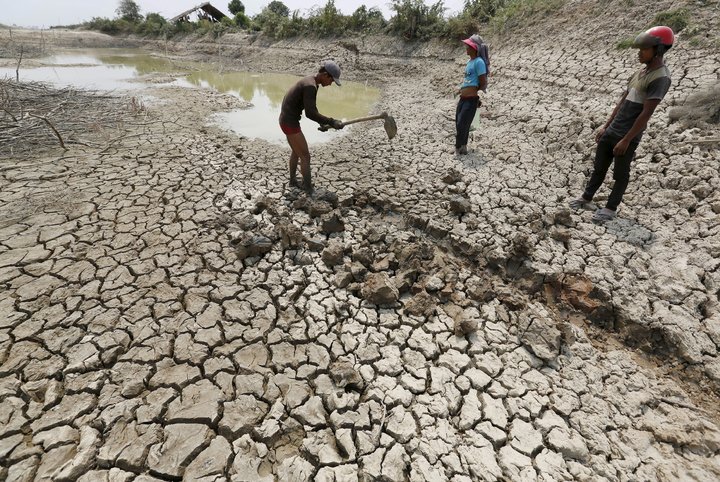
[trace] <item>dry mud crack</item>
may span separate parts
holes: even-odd
[[[228,108],[228,98],[204,91],[161,90],[140,121],[131,115],[116,136],[100,136],[63,154],[0,159],[0,202],[13,210],[2,214],[0,231],[0,477],[9,480],[319,480],[717,480],[720,476],[717,402],[718,360],[718,162],[707,149],[682,142],[703,130],[687,131],[660,111],[641,149],[622,219],[603,228],[591,224],[588,213],[569,213],[564,203],[582,184],[594,128],[613,102],[607,86],[599,79],[580,89],[576,64],[598,54],[577,49],[541,59],[508,50],[499,51],[481,131],[474,133],[473,152],[463,159],[452,156],[449,88],[462,66],[461,57],[390,58],[335,49],[335,57],[347,56],[349,78],[374,77],[381,67],[386,84],[378,109],[393,112],[401,131],[390,143],[380,127],[352,129],[344,138],[312,152],[317,191],[312,198],[285,187],[286,148],[238,138],[203,125],[211,112]],[[713,74],[699,63],[700,52],[674,56],[694,66],[675,86],[670,103],[678,103]],[[290,51],[276,60],[292,70],[299,57]],[[654,365],[666,359],[683,384]],[[401,78],[413,75],[413,99],[408,99]],[[623,79],[634,66],[630,61],[612,74]],[[249,51],[244,66],[260,65],[261,57]],[[614,343],[593,343],[601,328]],[[602,59],[607,66],[617,62],[613,50]],[[633,345],[653,353],[649,358],[629,349]]]

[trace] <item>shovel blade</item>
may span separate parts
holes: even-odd
[[[397,127],[394,117],[387,115],[384,120],[384,128],[387,134],[389,139],[393,139],[397,133]]]

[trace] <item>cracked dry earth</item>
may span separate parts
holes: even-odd
[[[589,213],[570,213],[563,205],[582,185],[592,147],[592,128],[603,121],[623,80],[636,65],[612,50],[602,64],[618,66],[609,85],[598,72],[580,88],[574,60],[498,52],[487,110],[466,158],[452,156],[452,102],[447,84],[457,78],[463,63],[460,48],[450,60],[377,58],[370,55],[344,59],[349,77],[360,79],[382,69],[386,83],[378,108],[393,113],[401,130],[391,143],[378,125],[352,128],[338,141],[312,150],[317,193],[311,198],[284,187],[287,148],[239,138],[202,124],[212,112],[229,108],[230,99],[204,90],[157,89],[147,117],[104,148],[74,146],[68,153],[23,160],[4,158],[0,165],[3,210],[0,236],[0,480],[150,481],[163,480],[241,481],[708,480],[720,479],[720,433],[713,398],[717,380],[717,309],[713,297],[718,286],[717,162],[705,150],[682,143],[688,132],[667,123],[664,107],[657,115],[641,148],[621,219],[603,227],[589,223]],[[670,99],[682,99],[718,73],[686,51],[688,65],[674,86]],[[277,65],[312,64],[316,52],[287,50]],[[680,383],[652,360],[671,363],[688,383]],[[632,344],[651,350],[662,344],[661,352],[648,357],[627,347]],[[615,343],[596,343],[598,324]],[[414,79],[412,100],[400,80],[410,75]],[[598,53],[572,50],[578,63]]]

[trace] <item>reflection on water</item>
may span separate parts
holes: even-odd
[[[99,90],[121,90],[140,89],[146,86],[132,82],[139,76],[156,72],[174,72],[179,68],[168,60],[134,49],[85,49],[78,51],[64,51],[39,60],[43,66],[34,68],[20,66],[20,80],[48,82],[60,87],[71,86],[81,88]],[[0,68],[0,77],[15,78],[15,68]]]
[[[98,90],[118,90],[145,89],[151,86],[138,81],[140,76],[156,73],[170,73],[188,69],[194,72],[172,84],[191,88],[202,87],[237,96],[253,104],[252,108],[217,114],[214,119],[222,126],[246,137],[261,138],[274,142],[285,143],[285,137],[278,127],[278,118],[282,99],[289,88],[300,79],[296,76],[281,74],[263,74],[243,72],[217,72],[216,67],[197,63],[178,63],[135,49],[82,49],[63,51],[39,60],[41,66],[33,68],[20,66],[20,80],[48,82],[61,87],[69,86]],[[369,109],[376,101],[380,92],[363,84],[345,81],[341,87],[334,85],[320,88],[318,94],[318,109],[323,115],[345,120],[368,115]],[[342,132],[318,132],[316,123],[303,117],[300,124],[309,143],[325,142],[336,137]],[[0,77],[15,78],[15,68],[0,68]]]
[[[284,144],[286,140],[278,125],[278,118],[282,100],[287,90],[300,79],[296,76],[281,74],[234,72],[221,73],[206,71],[199,71],[189,75],[180,85],[187,83],[197,86],[214,89],[220,92],[233,94],[253,104],[253,108],[218,114],[215,116],[221,125],[247,137],[257,137]],[[324,115],[340,119],[348,119],[366,116],[371,105],[376,102],[379,94],[378,90],[359,83],[345,81],[341,87],[333,85],[319,88],[317,99],[318,110]],[[317,130],[318,124],[303,117],[301,121],[301,126],[308,142],[313,143],[328,141],[341,134],[337,132],[321,132]]]

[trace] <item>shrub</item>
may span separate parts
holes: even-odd
[[[320,37],[334,36],[343,33],[346,29],[347,22],[345,18],[336,7],[334,0],[328,0],[324,7],[312,9],[306,23],[308,31],[315,34]]]
[[[465,13],[462,13],[458,15],[450,18],[447,21],[445,32],[443,36],[450,40],[455,40],[465,38],[479,30],[479,23],[471,16]]]
[[[395,11],[395,16],[391,18],[388,28],[390,32],[397,34],[408,40],[423,39],[428,39],[442,33],[445,28],[445,21],[443,17],[443,13],[445,9],[441,0],[431,6],[426,5],[423,0],[392,0],[391,10]]]
[[[249,17],[243,12],[242,12],[235,14],[234,20],[235,24],[239,27],[243,29],[246,29],[250,27],[251,21]]]
[[[616,49],[621,50],[623,50],[631,48],[634,42],[634,38],[625,38],[617,43],[616,45]]]
[[[681,8],[680,9],[670,10],[658,13],[655,17],[653,23],[655,25],[664,25],[670,27],[676,34],[688,26],[689,18],[689,13],[687,9]]]
[[[387,23],[383,16],[382,12],[376,8],[372,8],[368,9],[365,5],[360,5],[355,11],[347,20],[348,28],[354,31],[363,32],[381,32],[387,25]]]
[[[494,17],[498,10],[505,6],[508,0],[465,0],[464,6],[462,14],[467,16],[479,22],[487,22]]]
[[[145,16],[145,21],[136,28],[137,33],[149,35],[153,35],[158,36],[165,32],[167,26],[167,22],[164,17],[157,13],[150,13]]]
[[[502,32],[525,25],[533,21],[538,21],[540,17],[546,16],[551,13],[557,10],[564,5],[565,0],[510,0],[496,11],[490,23],[495,31]]]
[[[277,38],[287,38],[301,35],[306,29],[306,23],[296,10],[289,19],[285,19],[278,24],[275,34]]]

